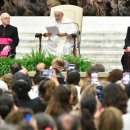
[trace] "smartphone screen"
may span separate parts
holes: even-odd
[[[41,76],[44,77],[48,77],[52,76],[53,72],[52,70],[45,70],[41,71]]]
[[[31,116],[30,114],[26,114],[25,116],[25,120],[28,124],[30,122]]]
[[[100,85],[98,85],[96,86],[97,94],[99,101],[101,101],[102,103],[103,97],[103,93],[102,86]]]
[[[98,83],[98,73],[94,72],[95,73],[91,73],[91,84],[93,84],[97,85]]]
[[[75,64],[69,64],[69,70],[74,70],[75,68]]]
[[[123,84],[127,85],[128,83],[129,85],[130,79],[130,72],[125,72],[124,71],[122,80]]]

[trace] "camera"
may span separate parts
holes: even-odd
[[[41,71],[41,77],[49,77],[53,75],[53,71],[51,70],[46,70],[48,69]]]

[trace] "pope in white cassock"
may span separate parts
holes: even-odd
[[[74,40],[72,36],[71,35],[71,34],[75,34],[77,33],[77,29],[74,23],[71,19],[67,18],[64,17],[64,14],[62,10],[60,9],[58,9],[54,11],[54,18],[53,18],[49,21],[47,26],[56,26],[58,28],[59,32],[57,35],[51,35],[53,34],[49,32],[45,33],[44,32],[44,37],[45,35],[46,39],[43,44],[43,48],[46,54],[50,54],[58,56],[64,55],[68,55],[72,53],[74,42]]]

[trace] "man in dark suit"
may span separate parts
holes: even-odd
[[[16,52],[16,48],[19,42],[19,38],[17,28],[11,25],[10,24],[10,15],[7,13],[2,13],[1,16],[1,20],[2,24],[0,26],[0,38],[4,38],[7,39],[5,38],[11,39],[11,42],[7,45],[3,45],[3,44],[1,45],[0,43],[0,51],[1,51],[5,50],[3,51],[8,50],[10,49],[10,51],[8,55],[10,54],[12,58],[15,58]]]
[[[125,44],[123,50],[124,48],[124,53],[121,59],[122,67],[123,65],[123,70],[127,72],[130,72],[130,25],[127,29],[126,39],[125,40]]]

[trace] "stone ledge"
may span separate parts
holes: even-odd
[[[108,76],[109,72],[101,72],[97,73],[99,74],[99,79],[103,79],[102,78],[106,79]],[[29,76],[29,77],[33,77],[35,73],[35,71],[30,71],[28,72]],[[81,78],[85,78],[86,76],[86,72],[80,72]],[[62,73],[66,78],[66,72],[62,72]]]

